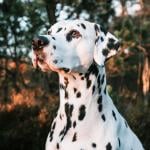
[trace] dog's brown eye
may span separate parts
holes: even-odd
[[[66,40],[69,42],[73,41],[72,40],[72,39],[81,37],[81,35],[79,31],[75,30],[71,30],[66,36]]]
[[[81,35],[79,31],[75,30],[71,30],[69,34],[73,37],[71,38],[77,38],[81,37]]]

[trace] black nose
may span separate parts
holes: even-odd
[[[48,37],[42,36],[38,36],[36,37],[32,40],[32,44],[33,50],[37,50],[41,49],[45,46],[48,45],[49,41],[47,38]]]

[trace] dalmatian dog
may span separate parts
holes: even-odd
[[[100,25],[86,21],[76,20],[71,21],[61,21],[53,25],[48,31],[48,35],[40,35],[33,39],[32,44],[33,49],[32,54],[32,58],[33,66],[41,68],[41,70],[45,72],[50,70],[58,73],[59,77],[60,102],[57,114],[53,121],[46,143],[46,150],[122,150],[142,150],[144,149],[138,138],[132,131],[125,120],[120,114],[114,105],[107,91],[106,84],[105,61],[117,53],[119,46],[119,42],[117,38],[110,33],[104,30]]]

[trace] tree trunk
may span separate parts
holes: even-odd
[[[56,22],[56,18],[55,14],[56,10],[56,3],[57,5],[56,0],[44,0],[45,5],[47,13],[47,14],[49,21],[50,25],[54,24]]]

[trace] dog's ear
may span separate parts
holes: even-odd
[[[104,30],[100,25],[96,24],[94,24],[94,29],[96,33],[95,45],[94,54],[94,58],[95,62],[101,66],[103,66],[106,60],[107,60],[118,52],[118,51],[120,44],[119,40],[113,35],[110,33]]]

